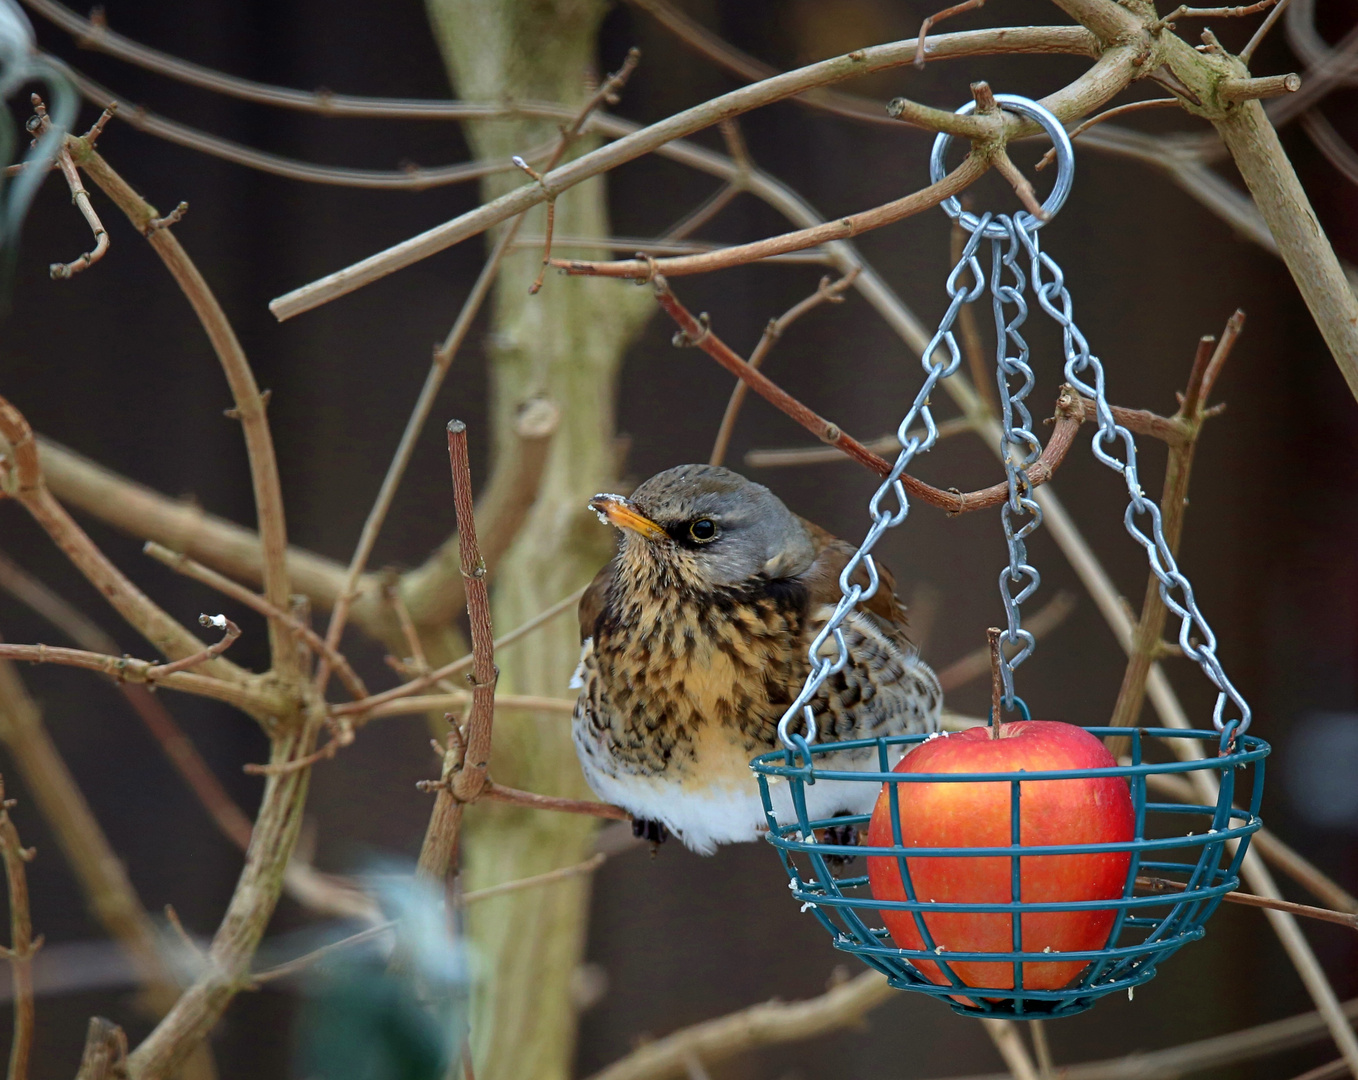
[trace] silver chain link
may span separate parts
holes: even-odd
[[[939,433],[928,402],[939,381],[957,371],[962,359],[952,328],[962,304],[976,301],[985,289],[985,277],[976,254],[983,235],[978,231],[971,236],[945,285],[951,301],[934,336],[921,356],[926,378],[896,433],[902,448],[891,470],[868,503],[872,523],[867,535],[838,578],[842,596],[835,609],[808,649],[811,670],[800,693],[779,721],[778,734],[785,747],[796,749],[790,726],[800,712],[805,725],[804,737],[808,743],[816,740],[817,724],[811,703],[827,679],[844,670],[850,660],[842,624],[858,604],[874,596],[881,582],[871,551],[887,530],[898,527],[908,515],[910,504],[900,477],[915,457],[933,448]],[[867,588],[851,580],[861,565],[869,577]],[[824,653],[831,637],[835,644],[833,658]],[[964,270],[971,276],[971,285],[962,283]],[[923,434],[911,433],[918,423],[923,425]],[[894,498],[895,510],[887,509],[887,498]],[[940,347],[946,347],[946,356],[934,357]]]
[[[1131,499],[1123,518],[1129,534],[1145,549],[1165,603],[1181,621],[1178,642],[1185,655],[1195,660],[1219,692],[1212,720],[1217,730],[1223,730],[1228,699],[1239,714],[1236,735],[1245,732],[1251,721],[1250,707],[1226,676],[1216,655],[1217,640],[1196,602],[1191,584],[1179,569],[1163,533],[1160,508],[1143,493],[1138,477],[1135,442],[1130,431],[1115,421],[1106,397],[1103,366],[1074,322],[1072,301],[1059,265],[1038,246],[1037,231],[1044,222],[1030,214],[972,216],[951,200],[943,208],[972,234],[946,282],[950,302],[934,336],[921,356],[926,378],[896,433],[902,448],[890,472],[868,504],[873,526],[839,577],[841,600],[808,649],[811,670],[801,691],[780,720],[777,734],[786,748],[797,749],[790,725],[801,713],[807,743],[816,741],[817,727],[812,701],[827,679],[846,668],[850,655],[841,625],[856,606],[875,595],[881,581],[871,552],[886,531],[903,524],[910,506],[900,478],[914,457],[933,448],[939,434],[928,403],[937,383],[957,371],[962,357],[952,329],[962,304],[977,301],[988,284],[976,254],[982,237],[992,241],[990,287],[997,338],[996,377],[1002,405],[1002,450],[1009,492],[1000,512],[1010,559],[998,578],[1008,623],[1002,638],[1013,654],[1001,657],[1004,705],[1014,708],[1014,670],[1034,652],[1035,636],[1021,625],[1021,605],[1040,587],[1041,575],[1028,561],[1026,539],[1043,523],[1028,472],[1042,452],[1026,401],[1035,384],[1027,343],[1019,331],[1030,312],[1024,295],[1030,285],[1042,309],[1062,328],[1065,380],[1095,402],[1098,427],[1091,444],[1096,458],[1123,476]],[[1044,207],[1049,219],[1060,207],[1071,187],[1073,156],[1068,138],[1056,117],[1036,102],[1010,95],[996,95],[1001,105],[1037,120],[1053,140],[1058,156],[1058,183]],[[950,135],[939,135],[931,155],[931,175],[938,180]],[[861,565],[869,576],[866,588],[850,580]],[[1149,517],[1149,533],[1137,523],[1141,517]],[[896,510],[888,510],[883,503],[894,495]],[[1026,254],[1030,271],[1025,277],[1022,261]],[[970,275],[971,285],[962,284],[963,271]],[[910,433],[923,422],[923,436]],[[825,645],[834,638],[833,659]],[[946,357],[934,353],[946,346]]]
[[[1093,453],[1101,462],[1124,477],[1130,499],[1123,521],[1129,534],[1146,550],[1150,568],[1160,583],[1160,594],[1169,609],[1180,619],[1178,642],[1185,656],[1195,660],[1219,692],[1213,714],[1213,724],[1220,732],[1228,721],[1224,715],[1228,699],[1238,713],[1236,735],[1245,733],[1251,722],[1251,708],[1226,676],[1216,653],[1217,639],[1197,604],[1191,584],[1179,568],[1163,533],[1160,507],[1145,495],[1139,481],[1135,441],[1131,432],[1116,422],[1107,400],[1103,366],[1074,322],[1072,301],[1061,269],[1051,256],[1041,251],[1036,232],[1017,222],[1014,230],[1029,256],[1032,287],[1040,305],[1062,329],[1066,381],[1095,402],[1098,428],[1092,440]],[[1149,533],[1137,523],[1141,517],[1149,518]],[[1120,444],[1124,452],[1121,458],[1116,455]],[[1193,641],[1194,630],[1200,640]]]

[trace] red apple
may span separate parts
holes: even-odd
[[[1002,724],[997,739],[986,726],[929,740],[907,755],[894,769],[901,773],[1009,773],[1116,766],[1100,740],[1075,725],[1044,720]],[[911,783],[896,785],[902,838],[904,847],[1005,847],[1011,843],[1011,784],[991,782]],[[1134,833],[1134,813],[1127,783],[1118,777],[1023,782],[1021,786],[1021,842],[1027,846],[1131,841]],[[1022,901],[1112,900],[1122,895],[1130,858],[1128,852],[1023,857],[1020,861]],[[1007,857],[957,857],[908,858],[907,865],[917,899],[922,901],[990,903],[1011,901],[1011,860]],[[1115,916],[1111,910],[1030,913],[1021,916],[1022,951],[1055,953],[1103,948]],[[1008,952],[1014,949],[1010,914],[941,912],[923,916],[935,944],[947,952]],[[1073,980],[1086,965],[1085,960],[1024,963],[1023,984],[1028,989],[1058,989]],[[1013,966],[1006,962],[958,961],[949,965],[964,985],[1012,989]],[[896,859],[880,856],[867,858],[870,889],[876,900],[907,899]],[[880,913],[897,947],[921,950],[924,946],[911,911],[889,910]],[[868,844],[885,848],[894,845],[888,789],[885,784],[868,827]],[[930,980],[944,985],[949,981],[935,963],[920,960],[916,965]]]

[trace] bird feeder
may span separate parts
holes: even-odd
[[[1060,209],[1072,187],[1072,144],[1057,118],[1026,97],[995,95],[999,106],[1038,122],[1055,146],[1058,173],[1041,215],[967,214],[953,198],[943,208],[972,235],[946,282],[950,304],[922,359],[926,378],[897,432],[902,451],[869,505],[872,527],[840,578],[841,601],[810,649],[811,674],[778,726],[783,749],[753,759],[768,824],[767,836],[786,868],[792,897],[830,933],[836,948],[859,957],[898,988],[933,995],[965,1015],[1035,1019],[1076,1014],[1111,992],[1132,992],[1178,949],[1204,936],[1206,922],[1226,894],[1237,887],[1250,836],[1258,830],[1267,743],[1247,733],[1251,712],[1216,657],[1216,640],[1162,533],[1159,508],[1140,489],[1134,437],[1114,417],[1106,398],[1103,366],[1076,325],[1061,267],[1038,243],[1038,229]],[[1000,509],[1009,558],[998,579],[1007,615],[1007,652],[996,650],[1001,708],[1028,720],[1028,708],[1014,691],[1014,670],[1033,652],[1034,636],[1022,627],[1021,606],[1040,586],[1040,574],[1027,558],[1025,541],[1041,524],[1043,514],[1027,472],[1042,453],[1025,400],[1036,383],[1021,328],[1029,313],[1028,294],[1062,330],[1065,380],[1095,404],[1097,425],[1091,449],[1098,460],[1122,476],[1130,498],[1123,523],[1145,550],[1167,606],[1179,620],[1178,644],[1218,691],[1210,729],[1086,727],[1089,737],[1126,739],[1128,754],[1097,767],[975,772],[921,772],[895,768],[909,751],[941,734],[930,733],[841,742],[817,742],[816,692],[849,661],[840,622],[879,586],[871,551],[886,531],[903,523],[910,506],[901,478],[910,462],[938,439],[928,402],[938,383],[958,369],[962,356],[951,330],[962,304],[975,302],[989,289],[997,333],[996,367],[1008,498]],[[1042,794],[1042,785],[1113,780],[1128,787],[1132,835],[1112,842],[1051,843],[1025,836],[1024,802]],[[1002,842],[976,846],[924,846],[902,835],[901,806],[922,789],[913,785],[984,785],[1002,828]],[[1028,874],[1044,860],[1088,856],[1117,858],[1122,887],[1094,900],[1024,895]],[[808,816],[806,789],[819,782],[862,784],[877,790],[879,821],[865,846],[833,842],[846,826],[867,828],[871,814],[817,820]],[[960,869],[1008,862],[1007,896],[936,898],[915,887],[936,859]],[[1096,914],[1101,938],[1085,948],[1039,946],[1044,918],[1081,913]],[[938,928],[968,919],[1004,922],[1008,950],[948,947]],[[872,894],[868,873],[845,873],[846,856],[899,874],[900,899]],[[876,752],[876,771],[839,769],[845,751]],[[930,158],[932,180],[942,179],[950,135],[940,134]],[[990,246],[988,276],[977,254],[983,242]],[[791,799],[770,797],[775,786],[786,784]],[[850,580],[862,567],[867,586]]]

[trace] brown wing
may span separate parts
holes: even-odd
[[[595,626],[607,603],[608,591],[613,579],[613,565],[611,561],[604,565],[587,588],[581,598],[578,609],[579,623],[582,643],[593,635]]]
[[[809,532],[816,550],[816,557],[812,565],[799,579],[807,586],[812,603],[836,604],[840,597],[839,576],[857,549],[807,519],[800,519]],[[880,581],[877,593],[860,606],[880,619],[887,629],[903,637],[907,621],[905,608],[896,597],[894,574],[878,560],[876,564]],[[860,564],[850,581],[866,588],[870,582],[867,572]]]

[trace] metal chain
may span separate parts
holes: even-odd
[[[1000,512],[1009,555],[1008,566],[1000,572],[999,587],[1007,618],[1007,628],[1001,639],[1014,649],[1011,656],[1000,655],[1004,707],[1014,709],[1014,669],[1031,655],[1036,644],[1033,634],[1021,627],[1020,605],[1036,591],[1042,581],[1039,571],[1028,562],[1026,539],[1042,524],[1042,511],[1033,497],[1028,471],[1042,453],[1041,443],[1031,429],[1033,420],[1025,401],[1035,384],[1027,343],[1018,330],[1029,314],[1024,295],[1026,281],[1021,262],[1023,248],[1016,234],[1014,221],[1007,214],[994,217],[990,232],[998,225],[1004,232],[991,237],[992,261],[991,290],[997,342],[996,377],[1002,408],[1001,446],[1008,484],[1008,497]],[[1006,270],[1013,284],[1004,284]],[[1006,307],[1013,307],[1013,316],[1006,316]],[[1017,386],[1010,386],[1013,378],[1021,380]]]
[[[1139,481],[1133,433],[1115,421],[1106,397],[1104,369],[1098,357],[1091,353],[1087,341],[1074,322],[1073,304],[1060,267],[1051,256],[1041,251],[1035,231],[1018,222],[1014,228],[1029,256],[1032,287],[1040,305],[1062,329],[1066,381],[1095,402],[1098,427],[1091,444],[1096,458],[1124,477],[1130,498],[1123,520],[1128,533],[1145,549],[1151,570],[1160,582],[1160,595],[1170,610],[1181,619],[1178,642],[1185,655],[1196,661],[1219,692],[1213,715],[1213,724],[1220,732],[1228,721],[1224,715],[1228,699],[1238,713],[1236,735],[1245,733],[1251,722],[1251,710],[1243,697],[1226,676],[1216,653],[1217,639],[1199,608],[1190,582],[1179,569],[1163,533],[1161,511],[1154,501],[1146,498]],[[1149,518],[1149,533],[1137,523],[1140,517]],[[1195,629],[1200,640],[1196,645],[1191,638]],[[1116,455],[1120,444],[1124,452],[1121,458]]]
[[[1252,711],[1226,676],[1216,655],[1217,642],[1164,538],[1159,507],[1144,495],[1138,477],[1135,442],[1130,431],[1116,423],[1106,398],[1103,366],[1074,322],[1073,304],[1059,265],[1039,248],[1037,233],[1044,221],[1026,212],[1016,216],[967,213],[953,199],[944,202],[944,210],[972,234],[946,282],[950,303],[921,360],[927,376],[896,433],[902,448],[889,474],[868,503],[873,525],[839,577],[841,600],[808,649],[811,670],[800,693],[778,722],[779,739],[790,751],[816,740],[817,726],[812,701],[827,679],[846,668],[850,655],[841,625],[857,605],[875,594],[881,582],[871,552],[886,531],[903,523],[910,508],[900,477],[912,460],[933,447],[939,434],[928,403],[938,382],[956,372],[962,358],[952,328],[962,304],[976,302],[988,284],[976,254],[982,237],[992,241],[990,286],[997,337],[996,378],[1002,406],[1002,445],[1009,494],[1000,512],[1010,559],[998,578],[1008,624],[1002,639],[1014,652],[1001,660],[1004,706],[1015,707],[1014,670],[1033,653],[1035,638],[1021,626],[1021,605],[1040,587],[1041,575],[1028,561],[1026,540],[1043,522],[1028,471],[1042,453],[1026,400],[1036,382],[1021,329],[1029,311],[1024,295],[1030,285],[1041,307],[1062,328],[1065,380],[1095,402],[1098,425],[1092,445],[1096,458],[1123,476],[1131,499],[1123,518],[1127,530],[1145,550],[1166,604],[1181,620],[1178,642],[1185,655],[1195,660],[1219,692],[1212,720],[1217,731],[1234,722],[1236,735],[1248,729]],[[1038,121],[1057,148],[1058,180],[1044,207],[1048,220],[1060,208],[1071,188],[1073,154],[1065,130],[1050,112],[1030,99],[997,94],[1002,106]],[[930,155],[931,178],[941,179],[950,135],[940,134]],[[861,565],[869,575],[866,589],[850,580]],[[791,725],[800,712],[805,735],[793,735]],[[1228,699],[1240,715],[1229,721],[1224,716]],[[894,511],[883,505],[889,494],[896,498]],[[1149,518],[1149,533],[1137,523],[1142,516]],[[971,275],[971,286],[961,284],[964,270]],[[1025,276],[1021,259],[1027,255],[1030,272]],[[922,437],[909,430],[922,421]],[[941,345],[948,356],[934,358]]]
[[[859,548],[845,566],[838,580],[842,596],[831,616],[808,648],[811,670],[800,692],[778,723],[778,736],[786,748],[795,750],[803,737],[808,744],[817,738],[817,724],[811,703],[828,678],[843,671],[850,659],[842,624],[858,604],[874,596],[881,582],[871,551],[887,530],[900,526],[908,514],[910,504],[900,477],[915,457],[930,450],[937,441],[938,430],[928,403],[938,382],[957,371],[962,359],[952,328],[962,304],[976,301],[986,289],[985,276],[976,253],[982,238],[980,230],[972,234],[945,285],[951,301],[933,338],[921,356],[926,378],[897,430],[897,437],[902,447],[891,470],[868,503],[872,524]],[[805,726],[804,735],[794,737],[790,726],[800,712]],[[869,580],[866,588],[851,580],[861,565],[866,571]],[[887,497],[895,497],[895,510],[887,509]],[[964,271],[972,277],[970,286],[961,282]],[[833,658],[826,646],[832,637],[834,641]],[[923,424],[923,435],[911,432],[919,424]],[[934,355],[945,346],[946,357]]]

